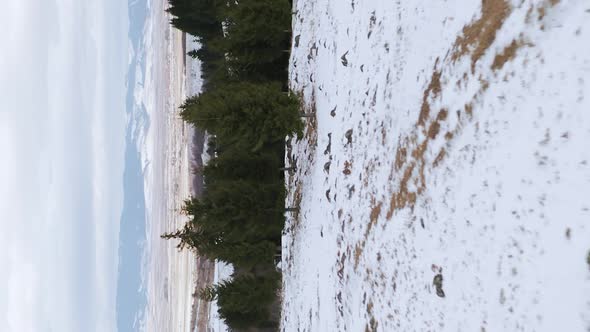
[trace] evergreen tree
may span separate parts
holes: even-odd
[[[223,235],[226,240],[232,242],[252,242],[263,239],[279,242],[284,222],[284,183],[268,184],[240,180],[236,181],[219,181],[214,186],[208,187],[206,196],[202,198],[207,200],[211,207],[206,213],[199,216],[206,218],[202,220],[195,218],[197,222],[213,229],[217,227],[223,227],[224,231]]]
[[[270,262],[276,244],[280,243],[280,237],[284,222],[284,188],[282,184],[266,184],[254,183],[241,180],[239,181],[220,181],[206,191],[202,197],[189,199],[185,203],[184,209],[191,219],[181,230],[163,235],[166,239],[175,238],[180,239],[179,248],[191,248],[212,259],[218,259],[231,263],[246,262],[248,254],[261,255],[265,257],[252,257],[248,263],[266,261]]]
[[[240,0],[237,4],[224,10],[227,24],[226,35],[223,45],[225,46],[224,50],[229,54],[234,63],[245,66],[272,62],[281,56],[283,51],[288,45],[291,20],[291,6],[287,0]]]
[[[198,96],[190,97],[181,107],[181,114],[183,119],[227,140],[251,146],[253,151],[259,150],[266,143],[271,143],[284,140],[285,136],[295,134],[301,134],[303,125],[299,117],[299,101],[296,95],[289,95],[282,92],[279,84],[268,83],[264,84],[244,83],[234,83],[225,85],[213,91],[207,91]]]
[[[243,328],[261,326],[268,324],[267,319],[269,315],[269,307],[274,300],[276,291],[279,286],[280,279],[277,272],[270,273],[265,277],[256,277],[248,275],[242,275],[237,277],[230,281],[225,281],[203,289],[200,293],[201,298],[210,301],[217,300],[219,308],[218,312],[221,318],[232,328]]]
[[[220,18],[220,11],[225,5],[226,1],[216,0],[169,0],[169,7],[167,10],[173,17],[170,23],[177,28],[192,35],[206,39],[210,39],[223,36],[222,31],[222,27]]]
[[[217,300],[220,314],[231,328],[277,326],[270,319],[269,306],[276,304],[276,291],[280,285],[280,276],[273,266],[273,258],[280,243],[284,219],[284,174],[278,170],[284,163],[284,139],[286,135],[301,134],[303,125],[300,120],[298,97],[285,93],[289,53],[284,51],[290,44],[291,6],[289,0],[169,0],[173,26],[195,37],[201,45],[200,49],[189,52],[189,56],[200,59],[204,93],[187,99],[180,109],[183,119],[212,133],[207,150],[213,157],[202,171],[206,183],[203,195],[185,201],[184,210],[190,219],[183,228],[171,233],[163,234],[163,238],[179,240],[178,247],[195,250],[202,256],[232,264],[235,268],[234,279],[204,289],[201,295],[208,300]]]
[[[204,168],[202,173],[208,185],[214,184],[216,181],[231,180],[248,180],[260,182],[279,182],[279,170],[283,162],[282,158],[275,151],[267,149],[262,149],[257,152],[249,152],[243,149],[230,148],[229,150],[219,154],[218,156],[211,159]]]

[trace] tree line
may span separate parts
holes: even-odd
[[[280,254],[282,230],[285,222],[284,147],[285,136],[300,135],[304,128],[299,115],[300,101],[296,95],[285,91],[287,84],[288,49],[290,45],[291,5],[289,0],[169,0],[169,12],[175,27],[197,38],[201,45],[200,49],[188,53],[202,62],[203,92],[187,99],[180,108],[183,120],[211,134],[207,149],[213,157],[201,170],[205,182],[203,195],[185,200],[183,209],[190,219],[181,229],[162,235],[163,239],[180,239],[179,247],[197,251],[199,255],[233,265],[234,271],[231,279],[202,289],[200,295],[204,300],[217,301],[220,315],[231,329],[263,328],[274,329],[278,326],[277,310],[280,275],[274,265],[274,257]]]

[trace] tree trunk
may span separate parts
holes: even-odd
[[[293,166],[289,167],[283,167],[278,170],[282,171],[287,172],[292,172],[296,170],[296,166]]]
[[[299,211],[299,208],[295,207],[287,207],[289,208],[285,208],[285,212],[295,212]]]
[[[300,115],[298,116],[305,118],[309,118],[313,117],[313,114],[309,113],[300,113]]]

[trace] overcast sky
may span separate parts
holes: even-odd
[[[0,139],[0,331],[28,332],[115,331],[115,307],[119,221],[123,199],[123,157],[125,141],[125,78],[127,67],[128,28],[127,1],[113,0],[1,0],[0,21]]]

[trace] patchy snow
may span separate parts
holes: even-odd
[[[301,1],[294,1],[294,44],[290,68],[291,87],[302,93],[309,112],[315,112],[303,140],[292,142],[286,158],[296,160],[298,171],[286,179],[290,190],[287,206],[300,206],[300,212],[289,216],[283,242],[283,285],[282,330],[293,331],[590,331],[590,141],[590,2],[582,0],[512,1],[411,1],[355,0],[345,3],[331,0]]]

